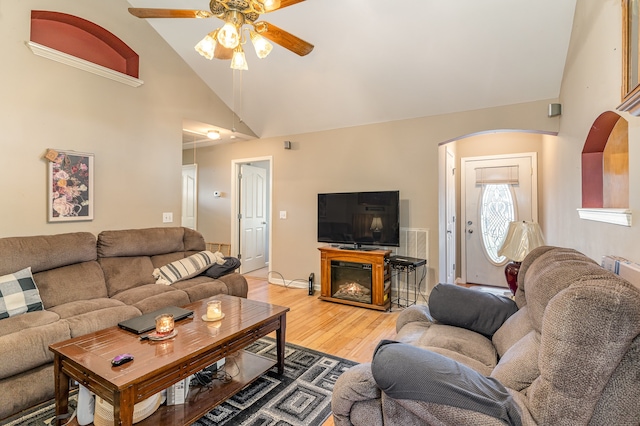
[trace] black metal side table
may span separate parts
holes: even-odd
[[[399,283],[397,287],[397,296],[394,300],[392,297],[392,304],[395,303],[400,307],[407,307],[417,303],[418,283],[416,269],[422,266],[426,268],[427,259],[416,258],[396,255],[389,258],[389,264],[392,270],[397,271],[396,276],[400,274],[405,274],[406,280],[406,298],[402,298]],[[413,275],[413,283],[414,290],[412,299],[410,298],[409,281],[411,275]]]

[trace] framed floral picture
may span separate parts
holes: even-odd
[[[71,151],[58,151],[54,159],[49,162],[48,218],[48,222],[93,220],[94,200],[93,184],[94,174],[94,158],[93,154],[75,152]]]

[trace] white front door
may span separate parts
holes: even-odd
[[[181,226],[189,228],[196,229],[197,225],[197,164],[182,165],[182,205]]]
[[[463,158],[461,162],[462,174],[461,178],[463,207],[461,228],[465,234],[462,239],[463,267],[463,280],[468,283],[507,287],[504,271],[505,264],[510,260],[496,254],[506,235],[509,222],[518,220],[537,221],[537,158],[536,153],[523,154],[488,157]]]
[[[240,248],[242,268],[242,273],[246,273],[266,266],[266,244],[267,222],[267,188],[266,169],[244,164],[241,165],[240,190],[240,223],[241,237]]]

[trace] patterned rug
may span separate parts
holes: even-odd
[[[342,372],[357,363],[287,343],[285,350],[285,370],[283,375],[279,375],[274,367],[231,398],[215,408],[192,425],[196,426],[320,426],[331,414],[330,405],[332,390],[336,380]],[[32,410],[18,419],[4,423],[8,426],[50,426],[56,412],[52,401]],[[274,339],[266,337],[248,346],[246,350],[276,360],[276,344]],[[230,375],[234,375],[232,358],[228,358],[226,369]],[[70,409],[75,409],[76,397],[75,393],[70,396]],[[197,392],[197,388],[192,387],[191,392]]]

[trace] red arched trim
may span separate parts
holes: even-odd
[[[593,123],[582,150],[582,208],[604,208],[604,154],[605,148],[612,131],[617,123],[622,117],[612,111],[608,111],[601,114]]]
[[[119,38],[105,29],[89,21],[72,15],[57,12],[33,10],[31,14],[31,41],[88,61],[136,78],[139,74],[139,56]]]

